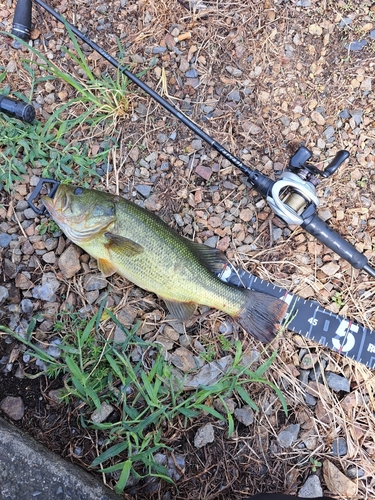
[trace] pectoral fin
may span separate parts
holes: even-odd
[[[105,236],[109,242],[105,246],[111,251],[120,251],[125,255],[129,257],[139,254],[143,252],[143,247],[135,242],[125,237],[108,232],[106,232]]]
[[[172,316],[181,321],[186,321],[190,319],[196,310],[197,304],[190,302],[187,303],[174,301],[165,299],[162,297],[168,308],[168,309]]]
[[[112,275],[116,272],[116,270],[109,261],[108,261],[104,259],[98,259],[97,261],[99,270],[100,270],[104,277],[108,277]]]

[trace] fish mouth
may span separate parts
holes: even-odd
[[[88,215],[94,211],[94,206],[88,206],[83,210],[78,210],[74,214],[72,210],[72,194],[69,187],[60,184],[53,199],[47,196],[40,197],[42,202],[53,219],[59,226],[68,238],[75,243],[80,244],[88,241],[106,229],[113,223],[113,218],[98,221],[94,224],[88,223]]]
[[[43,204],[46,208],[54,220],[58,223],[62,224],[66,224],[68,219],[77,224],[81,223],[85,217],[84,213],[74,216],[71,214],[66,214],[71,205],[71,199],[69,191],[62,188],[60,185],[53,199],[47,196],[43,196],[41,200]]]
[[[53,219],[58,223],[64,223],[65,219],[63,215],[62,210],[57,207],[57,205],[56,200],[53,199],[47,196],[42,196],[41,200],[43,204]],[[65,203],[65,209],[67,205]]]

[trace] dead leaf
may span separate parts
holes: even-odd
[[[341,496],[350,497],[354,496],[357,492],[357,486],[349,479],[333,464],[330,461],[326,460],[323,463],[323,473],[325,481],[329,490],[333,493],[337,494]]]

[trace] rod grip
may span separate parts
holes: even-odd
[[[32,0],[18,0],[16,5],[14,17],[13,19],[12,34],[28,42],[30,38],[31,29],[32,7]]]
[[[366,266],[368,261],[367,257],[356,249],[351,243],[346,240],[336,232],[321,219],[320,219],[318,215],[314,215],[311,219],[301,224],[304,229],[318,240],[352,265],[355,269],[362,269]]]
[[[30,123],[34,120],[36,115],[34,107],[30,104],[24,102],[20,100],[16,100],[5,96],[0,96],[0,111],[5,113],[11,116],[14,116],[26,122]]]

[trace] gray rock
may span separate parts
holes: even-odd
[[[233,325],[230,321],[226,320],[222,322],[219,327],[219,332],[222,334],[229,334],[233,332]]]
[[[298,1],[296,5],[304,8],[308,8],[311,7],[311,0],[298,0]]]
[[[312,370],[311,371],[309,376],[310,380],[320,382],[322,377],[322,367],[323,369],[324,369],[326,365],[326,362],[323,358],[321,361],[322,366],[319,364],[315,365],[317,366]]]
[[[43,261],[50,264],[54,264],[56,260],[56,257],[55,252],[51,251],[46,253],[42,256]]]
[[[165,46],[157,46],[152,49],[152,53],[154,54],[158,54],[166,52],[166,50],[167,50]]]
[[[13,420],[22,420],[24,413],[24,404],[22,398],[20,397],[7,396],[2,400],[0,404],[0,408],[7,416]]]
[[[370,33],[370,37],[371,39],[375,39],[375,30],[371,30]]]
[[[163,161],[160,166],[160,170],[163,172],[165,172],[169,170],[169,162],[167,161]]]
[[[219,237],[215,235],[210,237],[204,242],[205,245],[210,247],[212,248],[216,248],[216,247]]]
[[[2,286],[0,286],[0,304],[4,302],[9,296],[9,293],[6,287]]]
[[[35,364],[40,370],[41,371],[46,371],[47,369],[47,364],[43,361],[41,359],[37,359],[35,362]]]
[[[300,376],[299,374],[298,378],[303,386],[307,386],[308,384],[310,371],[308,370],[299,370],[300,372]]]
[[[347,477],[351,479],[354,479],[363,477],[365,474],[363,470],[363,469],[356,467],[358,466],[352,465],[350,466],[349,466],[346,472]]]
[[[45,241],[45,247],[48,252],[55,249],[58,245],[58,239],[56,238],[47,238]]]
[[[93,274],[89,275],[86,275],[83,282],[83,288],[88,292],[90,292],[96,290],[100,290],[106,287],[107,285],[107,280],[100,274]]]
[[[194,437],[194,446],[197,448],[201,448],[207,444],[213,442],[215,437],[214,436],[214,429],[211,423],[207,423],[207,424],[198,429],[198,430]]]
[[[35,218],[37,215],[32,208],[28,208],[23,212],[26,219],[35,219]]]
[[[21,306],[22,311],[26,314],[31,314],[33,310],[33,303],[30,299],[26,298],[22,300],[20,304]],[[1,303],[1,299],[0,301]]]
[[[202,140],[200,139],[196,139],[191,142],[191,145],[194,150],[198,150],[202,149]]]
[[[4,272],[7,277],[11,279],[15,278],[17,274],[17,266],[10,260],[6,258],[5,260],[4,258]]]
[[[3,499],[7,498],[12,499],[59,500],[73,498],[79,500],[87,499],[108,500],[118,500],[120,497],[102,483],[100,479],[91,475],[54,453],[48,450],[14,426],[0,419],[0,456],[1,470],[0,495]]]
[[[344,109],[344,110],[339,113],[339,117],[342,119],[348,119],[350,118],[350,114],[347,108]]]
[[[56,359],[60,357],[61,353],[61,349],[58,347],[61,342],[59,339],[55,339],[57,340],[52,341],[48,348],[47,349],[47,354],[48,354]]]
[[[147,185],[141,184],[135,186],[136,191],[146,198],[150,196],[151,192],[151,186]]]
[[[7,248],[9,245],[12,239],[10,235],[6,233],[0,233],[0,247]]]
[[[308,393],[307,392],[304,396],[305,401],[307,405],[311,406],[315,406],[317,403],[317,398],[316,398]]]
[[[97,408],[91,415],[91,420],[95,423],[100,423],[105,421],[114,410],[113,406],[105,402],[103,402],[99,410]]]
[[[300,424],[290,424],[286,429],[282,431],[278,434],[277,439],[278,444],[282,447],[290,447],[297,439],[298,434],[300,429]]]
[[[339,27],[343,27],[347,26],[352,23],[353,20],[352,19],[348,17],[343,17],[345,18],[342,18],[339,24]]]
[[[240,93],[238,89],[233,89],[228,95],[228,99],[233,101],[235,102],[239,102],[241,99]]]
[[[362,122],[363,114],[363,110],[361,109],[355,109],[357,110],[353,110],[349,111],[349,112],[351,116],[354,120],[356,125],[358,125]]]
[[[348,44],[345,44],[344,48],[350,51],[359,51],[363,49],[367,44],[368,42],[364,39],[363,39],[359,41],[354,41]]]
[[[344,377],[339,375],[332,372],[326,372],[325,375],[328,386],[334,391],[337,392],[342,391],[346,392],[350,392],[350,384],[348,380]]]
[[[327,140],[333,137],[335,133],[335,130],[333,126],[329,126],[324,130],[323,134],[326,140]]]
[[[319,477],[316,475],[312,475],[307,478],[307,479],[301,488],[298,493],[298,497],[303,498],[312,498],[321,497],[323,494],[323,490],[320,481]]]
[[[333,442],[332,447],[332,454],[335,456],[345,456],[347,453],[347,443],[345,439],[341,437],[337,437]]]
[[[79,271],[81,267],[80,258],[80,251],[75,245],[71,245],[67,247],[61,255],[58,261],[58,265],[63,275],[67,279],[69,279],[75,275]]]
[[[276,241],[282,237],[282,229],[277,227],[275,227],[272,229],[272,233],[273,241]]]
[[[54,273],[45,273],[42,278],[42,284],[34,287],[32,291],[32,296],[35,298],[40,299],[47,302],[55,302],[56,298],[55,292],[59,289],[60,283],[55,277]]]
[[[185,74],[185,77],[188,78],[196,78],[198,77],[198,73],[196,69],[192,69],[188,70]]]
[[[166,142],[168,138],[166,134],[161,133],[157,135],[157,141],[161,144],[165,143]]]
[[[242,408],[238,408],[234,410],[234,414],[237,420],[246,426],[247,426],[251,425],[254,421],[254,413],[251,407],[249,406],[245,406]]]
[[[163,453],[155,453],[154,458],[155,462],[166,467],[168,471],[168,476],[175,481],[178,481],[181,477],[180,471],[183,471],[185,467],[185,457],[181,455],[177,454],[173,454],[173,457],[168,457]]]

